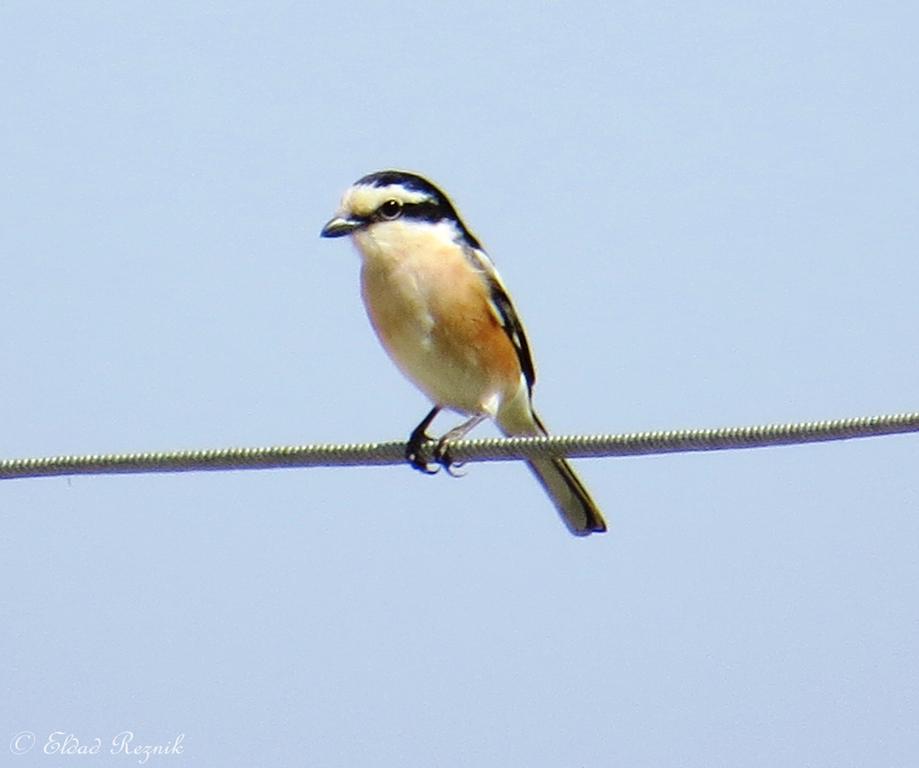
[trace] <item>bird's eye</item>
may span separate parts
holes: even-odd
[[[382,204],[379,209],[380,216],[384,219],[391,220],[398,218],[402,211],[402,203],[395,199],[390,199]]]

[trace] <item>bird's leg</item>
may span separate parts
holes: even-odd
[[[432,439],[425,431],[440,411],[441,407],[435,405],[416,428],[412,432],[409,438],[406,448],[405,457],[412,467],[427,474],[434,474],[438,471],[439,467],[431,469],[426,461],[422,460],[421,455],[421,450],[425,443]]]
[[[451,476],[461,476],[453,469],[462,466],[454,461],[450,453],[449,443],[462,438],[470,431],[487,418],[486,414],[477,414],[445,433],[437,442],[433,454],[434,461],[445,468]]]

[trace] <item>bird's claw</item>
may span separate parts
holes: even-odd
[[[453,459],[450,449],[450,442],[448,437],[444,437],[439,440],[434,448],[433,457],[435,463],[444,468],[451,477],[461,477],[465,475],[465,472],[459,470],[464,466],[464,462],[458,462]]]
[[[433,464],[425,460],[423,447],[433,439],[424,430],[413,432],[406,447],[405,456],[411,467],[426,474],[432,475],[438,473],[442,463],[435,457]]]

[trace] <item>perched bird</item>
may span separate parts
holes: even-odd
[[[381,342],[397,366],[435,405],[411,435],[405,457],[417,470],[433,471],[420,456],[429,424],[446,407],[470,418],[438,440],[434,460],[450,469],[449,444],[489,417],[506,436],[542,436],[548,433],[533,408],[532,398],[535,370],[524,329],[495,267],[474,235],[465,226],[449,198],[427,179],[406,171],[386,170],[362,177],[345,192],[339,210],[320,232],[323,237],[350,236],[362,259],[362,296],[371,322]],[[562,458],[536,458],[527,463],[552,500],[568,529],[578,537],[607,530],[603,516],[570,465]]]

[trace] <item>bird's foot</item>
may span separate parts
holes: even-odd
[[[437,473],[440,469],[441,463],[437,458],[435,449],[434,463],[428,462],[425,457],[425,445],[433,440],[423,427],[413,431],[406,446],[405,454],[405,458],[413,468],[426,474],[432,475]]]
[[[438,440],[433,452],[433,459],[436,464],[444,468],[451,477],[461,477],[465,475],[465,471],[460,471],[465,463],[455,461],[452,456],[450,449],[451,434],[449,433]]]

